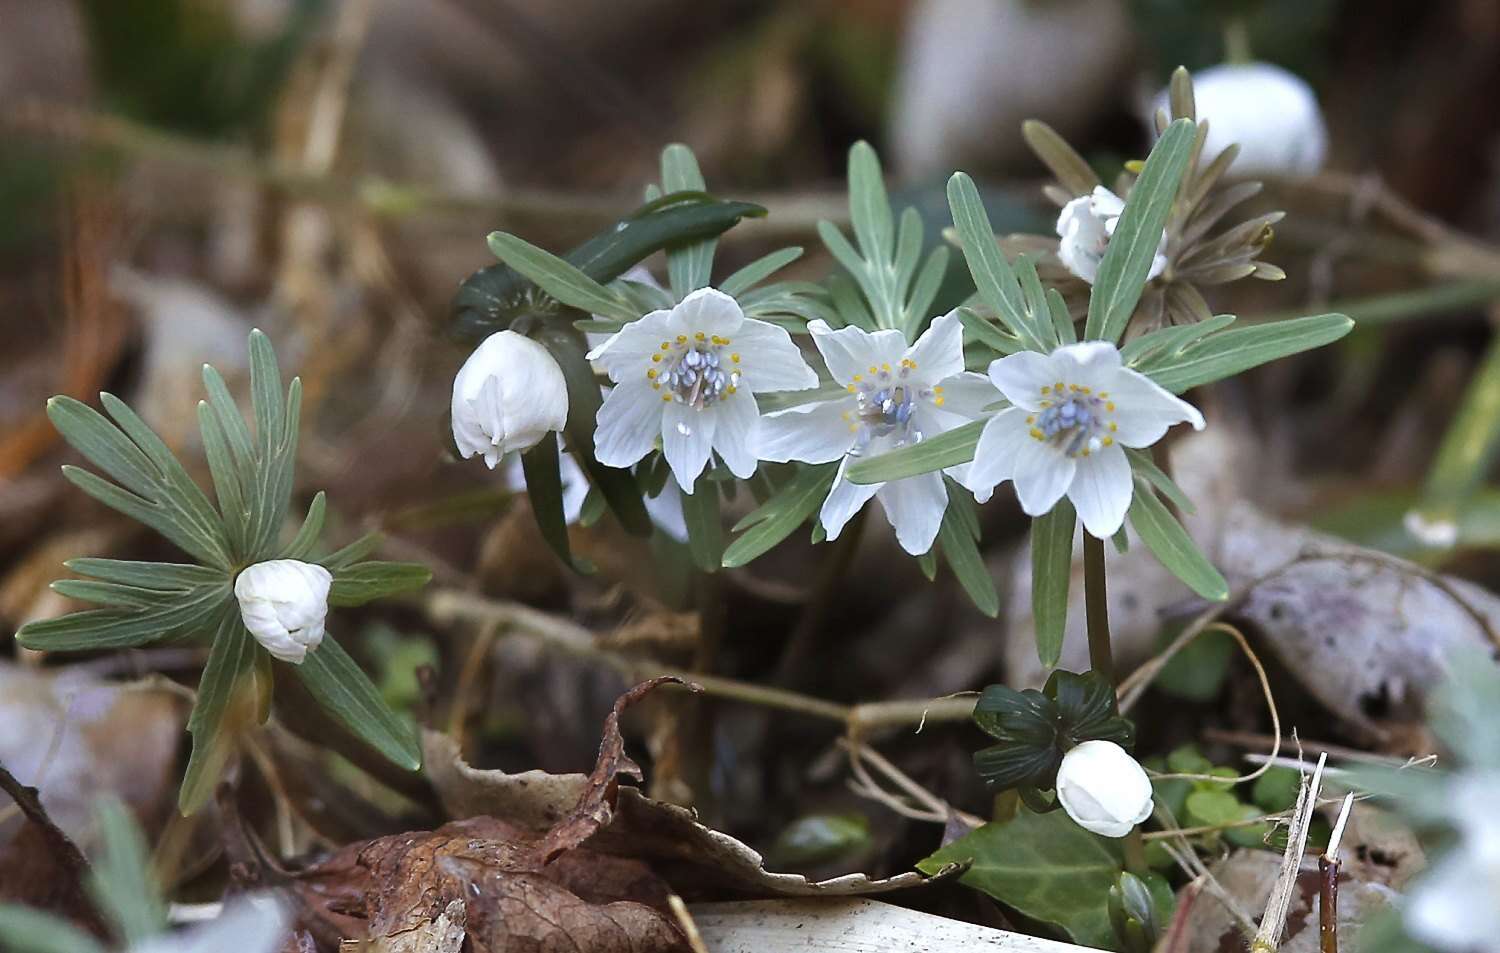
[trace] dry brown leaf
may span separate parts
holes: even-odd
[[[0,848],[0,902],[16,903],[55,914],[100,937],[108,934],[84,886],[89,865],[76,845],[51,821],[38,796],[37,790],[22,784],[0,765],[0,789],[15,805],[25,819],[19,831]]]

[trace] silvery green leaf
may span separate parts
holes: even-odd
[[[354,564],[335,572],[328,598],[329,605],[343,607],[363,605],[375,599],[418,589],[426,585],[432,578],[432,571],[422,564],[401,562],[367,561]]]
[[[382,541],[382,534],[378,532],[371,532],[363,535],[345,546],[326,556],[316,559],[315,562],[335,573],[364,559],[376,551]]]
[[[415,771],[421,767],[422,753],[412,727],[385,704],[379,691],[349,655],[330,637],[326,636],[318,648],[308,653],[304,662],[293,669],[320,705],[339,720],[357,736],[393,763],[407,770]]]
[[[276,556],[278,538],[285,520],[292,493],[299,433],[300,408],[302,388],[300,379],[293,378],[283,397],[280,371],[269,339],[260,330],[252,330],[249,339],[252,413],[256,426],[253,471],[249,476],[246,495],[249,509],[246,551],[242,554],[247,562],[261,561]],[[239,416],[230,404],[229,413]],[[227,432],[229,425],[220,419]]]
[[[1033,520],[1031,533],[1032,597],[1035,633],[1039,658],[1045,668],[1055,667],[1060,657],[1065,627],[1072,568],[1072,559],[1076,520],[1075,510],[1070,501],[1065,498],[1058,501],[1051,511]]]
[[[992,576],[977,547],[974,529],[967,520],[964,507],[955,504],[957,495],[950,489],[950,504],[944,515],[940,526],[938,539],[942,555],[954,572],[955,576],[978,610],[993,619],[999,613],[999,598]],[[958,494],[965,493],[960,487]]]
[[[947,247],[940,245],[932,250],[912,282],[905,307],[904,329],[908,339],[914,339],[920,325],[929,315],[930,310],[940,290],[948,267],[949,253]]]
[[[9,903],[0,905],[0,948],[12,953],[105,953],[104,947],[96,940],[70,923],[52,915],[30,907]]]
[[[121,413],[133,434],[146,441],[146,448],[100,414],[73,398],[58,396],[48,401],[47,412],[55,427],[69,444],[116,481],[118,485],[77,467],[63,467],[64,476],[92,497],[151,528],[199,560],[226,569],[232,562],[224,527],[211,505],[159,440],[128,410]],[[112,412],[125,406],[111,398]],[[164,471],[162,461],[171,461]]]
[[[215,583],[174,595],[169,603],[142,609],[119,607],[87,610],[52,619],[28,622],[16,634],[17,642],[26,648],[49,651],[97,650],[135,647],[164,639],[193,634],[208,626],[215,610],[233,599],[227,580],[222,578]]]
[[[1129,193],[1124,208],[1099,267],[1090,297],[1085,337],[1115,342],[1119,340],[1141,296],[1167,220],[1192,153],[1197,128],[1195,123],[1186,119],[1173,122],[1154,146],[1139,177]]]
[[[1051,337],[1049,315],[1045,332],[1027,311],[1024,295],[1013,269],[1001,251],[976,186],[967,174],[958,171],[948,181],[947,194],[954,223],[968,267],[981,301],[996,313],[1001,323],[1029,349],[1047,352],[1045,341]]]
[[[89,580],[64,579],[55,581],[50,586],[54,591],[68,598],[80,601],[129,609],[160,608],[174,604],[183,595],[181,590],[160,590],[101,581]]]
[[[206,401],[200,401],[197,408],[201,433],[206,456],[230,547],[234,552],[245,552],[248,532],[249,510],[245,500],[245,491],[241,481],[241,471],[235,460],[218,417]]]
[[[640,317],[624,301],[568,262],[513,235],[497,231],[488,236],[489,247],[496,257],[564,304],[592,314],[627,322]]]
[[[915,444],[858,461],[848,468],[846,475],[851,482],[862,484],[883,483],[959,465],[971,461],[981,432],[986,421],[975,420]]]
[[[1128,366],[1154,361],[1163,363],[1180,355],[1182,350],[1207,335],[1225,329],[1237,319],[1232,315],[1218,315],[1202,321],[1186,325],[1157,328],[1128,342],[1120,349],[1122,362]]]
[[[721,568],[725,546],[718,485],[706,472],[697,479],[693,494],[684,493],[681,498],[683,514],[689,537],[688,545],[694,564],[704,572],[716,572]]]
[[[281,554],[281,558],[305,560],[309,557],[320,538],[325,519],[326,505],[326,494],[320,490],[313,498],[298,532],[285,551]]]
[[[717,238],[710,237],[680,246],[669,246],[667,252],[669,282],[673,293],[679,301],[692,291],[709,286]],[[661,158],[662,186],[664,193],[691,192],[702,192],[707,188],[696,158],[690,148],[680,143],[672,143],[664,149]]]
[[[1026,349],[1024,344],[1017,338],[992,324],[969,307],[962,307],[957,310],[961,324],[972,339],[1004,355],[1012,354]]]
[[[1034,119],[1025,121],[1022,126],[1023,138],[1066,190],[1074,196],[1088,195],[1101,181],[1088,164],[1068,143],[1049,126],[1043,122]]]
[[[1150,483],[1137,478],[1134,496],[1128,514],[1130,524],[1142,541],[1165,567],[1202,597],[1216,601],[1228,599],[1229,587],[1224,578],[1200,550],[1180,524],[1156,497]]]
[[[1047,307],[1051,318],[1054,332],[1060,344],[1065,345],[1077,343],[1076,329],[1074,320],[1060,292],[1055,288],[1048,288],[1046,294]]]
[[[179,591],[226,581],[227,577],[224,571],[196,565],[83,557],[65,561],[65,567],[81,575],[116,583],[166,591]]]
[[[737,298],[782,268],[801,257],[804,250],[800,247],[788,247],[770,253],[755,260],[736,271],[719,284],[718,288],[726,294]]]
[[[819,509],[837,473],[838,462],[805,466],[762,504],[735,525],[734,531],[741,534],[724,551],[722,565],[729,569],[745,565],[772,548],[793,532]]]
[[[1147,450],[1126,448],[1126,453],[1133,471],[1139,477],[1145,480],[1183,513],[1189,515],[1195,514],[1195,507],[1191,500],[1179,486],[1156,464]]]
[[[1170,392],[1176,393],[1229,377],[1268,362],[1328,344],[1345,336],[1355,325],[1343,314],[1327,314],[1284,321],[1231,328],[1209,336],[1182,351],[1177,357],[1144,362],[1136,368]]]
[[[101,799],[95,809],[96,829],[101,842],[99,850],[94,853],[91,873],[88,883],[90,894],[127,944],[136,944],[164,930],[167,925],[166,908],[151,870],[150,851],[140,829],[123,803],[112,796]]]
[[[847,170],[850,205],[851,224],[864,257],[870,262],[884,262],[890,260],[893,248],[894,225],[892,211],[884,184],[882,169],[874,149],[866,141],[855,142],[849,153]]]
[[[235,745],[234,733],[226,728],[225,720],[236,697],[255,688],[257,644],[243,624],[237,605],[231,604],[222,608],[216,622],[216,630],[208,660],[200,677],[195,704],[187,724],[193,740],[192,750],[178,798],[179,809],[185,816],[194,813],[209,800]]]

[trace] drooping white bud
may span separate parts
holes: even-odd
[[[1153,808],[1151,782],[1142,767],[1118,744],[1102,740],[1090,740],[1077,745],[1065,754],[1058,772],[1056,786],[1058,799],[1070,817],[1082,827],[1103,837],[1120,838],[1151,815]]]
[[[480,453],[492,470],[507,452],[528,450],[551,431],[561,431],[567,420],[568,402],[565,379],[558,363],[540,343],[509,330],[495,333],[484,340],[461,367],[454,380],[451,409],[452,431],[456,446],[465,460]]]
[[[1200,161],[1208,163],[1232,143],[1241,147],[1230,175],[1307,176],[1320,170],[1328,150],[1328,132],[1314,91],[1301,77],[1272,64],[1258,62],[1217,65],[1192,75],[1196,116],[1209,125]],[[1169,92],[1163,89],[1156,97],[1153,111],[1167,108]]]
[[[277,660],[299,665],[322,642],[332,574],[324,567],[292,559],[277,559],[254,564],[240,572],[234,586],[244,624],[257,641]]]
[[[1119,196],[1103,186],[1096,186],[1090,194],[1073,199],[1064,206],[1059,216],[1056,227],[1059,238],[1058,256],[1069,271],[1090,284],[1094,283],[1102,260],[1125,204]],[[1158,276],[1166,266],[1165,247],[1167,238],[1163,232],[1147,278]]]

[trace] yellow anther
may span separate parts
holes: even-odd
[[[648,379],[652,379],[654,380],[657,376],[657,372],[654,368],[646,370],[646,375]]]
[[[1109,423],[1109,428],[1111,432],[1118,432],[1118,424],[1113,422]]]
[[[847,411],[841,413],[841,419],[846,421],[850,420],[851,414]]]
[[[859,382],[863,380],[863,375],[857,374],[852,376],[852,380],[855,382]]]
[[[1107,399],[1109,396],[1108,392],[1100,391],[1097,396],[1101,399]]]
[[[1030,436],[1038,440],[1044,440],[1044,433],[1039,429],[1033,427],[1029,432]]]
[[[914,360],[909,360],[908,363],[911,369],[916,369],[918,365]]]
[[[729,386],[727,389],[727,393],[732,394],[736,393],[737,388],[734,386]]]
[[[700,342],[706,339],[705,333],[701,332],[696,332],[694,336],[695,340]]]
[[[940,385],[933,387],[934,393],[938,394],[942,394],[944,391],[944,387]]]
[[[859,428],[857,424],[853,424],[851,423],[848,428],[850,432],[857,432]]]
[[[1081,456],[1086,457],[1090,456],[1091,451],[1087,448],[1084,448],[1081,452]]]
[[[944,405],[945,401],[945,398],[941,396],[937,396],[934,401],[935,405],[940,407]]]
[[[681,344],[685,344],[688,338],[684,335],[678,335],[676,338],[676,343]]]
[[[892,369],[889,363],[885,363],[881,365],[883,371],[888,372]]]
[[[1036,421],[1036,415],[1028,415],[1025,422],[1029,425],[1034,425]]]
[[[741,359],[740,355],[737,353],[733,353],[735,354],[731,354],[731,361],[734,363],[740,363]]]
[[[878,373],[878,368],[873,365],[868,368],[868,373],[872,375]]]
[[[1084,386],[1079,389],[1082,393],[1086,395],[1091,393],[1091,388],[1087,387],[1088,386]]]
[[[665,351],[670,350],[671,345],[670,342],[664,341],[660,346],[661,350]]]
[[[654,363],[662,361],[662,355],[658,353],[652,355],[652,360]]]
[[[854,384],[849,384],[851,385],[847,385],[846,390],[850,393],[855,393],[857,389]]]
[[[1040,402],[1040,406],[1044,409],[1052,406],[1052,401],[1048,400],[1044,400]]]
[[[670,394],[662,394],[662,402],[671,402],[672,398]]]
[[[1114,445],[1114,438],[1107,436],[1102,439],[1102,445],[1107,447]]]
[[[1112,402],[1106,402],[1105,407],[1106,411],[1110,412],[1114,412],[1117,406]]]
[[[1041,394],[1045,395],[1050,393],[1052,389],[1049,385],[1043,385],[1040,390]]]
[[[1080,389],[1078,385],[1069,385],[1069,390],[1072,392],[1078,392]]]
[[[1057,382],[1054,386],[1054,390],[1060,392],[1064,391],[1065,387],[1064,382]]]
[[[659,391],[661,387],[660,383],[653,383],[652,386],[653,390],[657,390]]]

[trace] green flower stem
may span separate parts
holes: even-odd
[[[1104,541],[1084,532],[1084,557],[1087,633],[1091,669],[1114,685],[1114,670],[1108,616],[1104,558]]]

